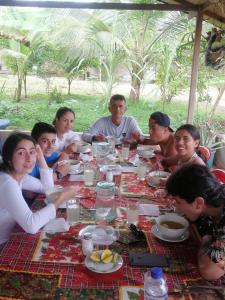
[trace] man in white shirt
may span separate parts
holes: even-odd
[[[126,111],[126,101],[123,95],[116,94],[111,97],[109,104],[109,110],[112,116],[103,117],[98,120],[86,131],[82,134],[82,139],[90,143],[93,141],[105,141],[107,136],[113,136],[117,139],[124,140],[132,142],[137,141],[142,134],[141,130],[133,117],[128,117],[124,115]]]

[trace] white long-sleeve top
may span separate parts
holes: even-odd
[[[44,169],[40,168],[40,180],[29,175],[24,176],[19,184],[13,177],[8,174],[4,172],[0,172],[0,244],[6,242],[9,238],[14,226],[17,223],[28,233],[34,234],[35,233],[48,222],[56,217],[56,210],[54,204],[49,204],[45,207],[36,212],[33,213],[28,206],[22,194],[22,189],[24,189],[39,193],[44,193],[48,187],[54,186],[53,178],[51,169]]]
[[[75,142],[79,142],[81,139],[79,135],[75,132],[74,131],[70,131],[68,132],[63,134],[63,138],[61,140],[57,135],[56,140],[55,147],[57,152],[61,152],[64,148]]]

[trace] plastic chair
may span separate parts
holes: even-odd
[[[221,169],[214,169],[210,171],[215,175],[216,179],[217,178],[219,182],[224,183],[225,183],[225,170]]]
[[[210,149],[205,146],[199,146],[198,149],[201,154],[205,157],[206,161],[208,161],[210,159],[211,153]]]

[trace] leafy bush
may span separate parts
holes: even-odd
[[[53,87],[55,88],[50,92],[49,99],[49,103],[55,102],[59,104],[63,102],[62,92],[57,89],[57,87]]]

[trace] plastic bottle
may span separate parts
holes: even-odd
[[[113,175],[112,171],[107,171],[106,176],[106,181],[109,182],[113,182]]]
[[[82,250],[84,255],[89,255],[93,251],[93,247],[92,234],[90,232],[86,232],[86,234],[85,232],[82,238]]]
[[[168,299],[168,288],[164,279],[162,269],[157,267],[153,267],[152,269],[151,267],[151,271],[146,272],[144,276],[144,300],[163,300]]]

